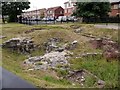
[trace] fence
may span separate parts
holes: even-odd
[[[83,22],[90,23],[120,23],[120,17],[111,17],[99,18],[92,17],[90,18],[83,18]]]
[[[28,19],[21,19],[23,20],[18,20],[19,23],[31,25],[40,24],[53,24],[67,22],[65,23],[74,22],[72,23],[76,22],[72,20],[65,21],[61,21],[57,22],[56,20],[40,20],[36,19],[32,20]]]
[[[81,20],[75,20],[77,21],[71,20],[63,21],[59,21],[59,22],[55,20],[44,20],[34,19],[35,20],[28,19],[22,19],[20,20],[19,18],[18,22],[24,24],[32,25],[39,24],[53,24],[67,22],[65,23],[74,22],[72,23],[77,22],[81,22]],[[84,18],[83,17],[82,22],[89,23],[120,23],[120,17],[112,17],[98,18],[92,17],[90,18]]]

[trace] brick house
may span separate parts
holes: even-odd
[[[36,18],[41,18],[45,17],[46,9],[44,8],[42,9],[41,9],[29,11],[22,13],[23,18],[24,17],[28,17],[34,18],[38,17]]]
[[[111,5],[111,12],[109,12],[109,16],[112,17],[114,17],[120,15],[120,2],[112,2]]]
[[[52,7],[47,9],[46,12],[46,17],[49,18],[58,18],[60,16],[64,16],[64,9],[60,6],[56,6],[58,7]]]
[[[67,1],[69,2],[65,2],[64,5],[65,7],[64,12],[64,16],[71,16],[76,8],[75,7],[75,3],[77,2]]]

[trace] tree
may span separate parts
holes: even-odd
[[[84,17],[82,18],[86,17],[84,18],[97,17],[103,17],[107,16],[109,11],[110,11],[111,8],[110,5],[111,7],[110,2],[77,2],[76,5],[76,11],[72,14],[78,17]]]
[[[9,18],[9,22],[16,22],[17,20],[17,15],[21,15],[22,11],[22,10],[26,10],[30,8],[29,4],[31,3],[27,0],[28,1],[24,0],[21,2],[9,2],[10,1],[8,0],[8,2],[3,2],[2,3],[2,18],[4,23],[4,16],[6,16],[6,14]],[[18,0],[16,0],[16,1],[17,1]],[[23,3],[23,1],[24,1],[24,2]]]

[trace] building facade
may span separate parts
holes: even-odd
[[[64,16],[71,16],[76,8],[75,7],[75,3],[77,2],[73,2],[69,0],[69,1],[64,3],[65,8],[64,11]]]
[[[111,12],[109,14],[110,17],[114,17],[119,15],[120,17],[120,2],[112,2],[111,5]]]
[[[29,11],[22,13],[23,18],[24,17],[37,18],[41,18],[45,17],[46,9],[44,8],[42,9],[41,9]]]
[[[52,7],[47,9],[46,12],[46,17],[49,18],[58,18],[60,16],[64,16],[64,9],[60,6],[56,6],[58,7]]]

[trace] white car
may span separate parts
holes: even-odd
[[[44,18],[41,20],[50,20],[48,18]]]
[[[59,16],[58,19],[55,20],[59,22],[60,21],[67,21],[67,17],[65,16]]]

